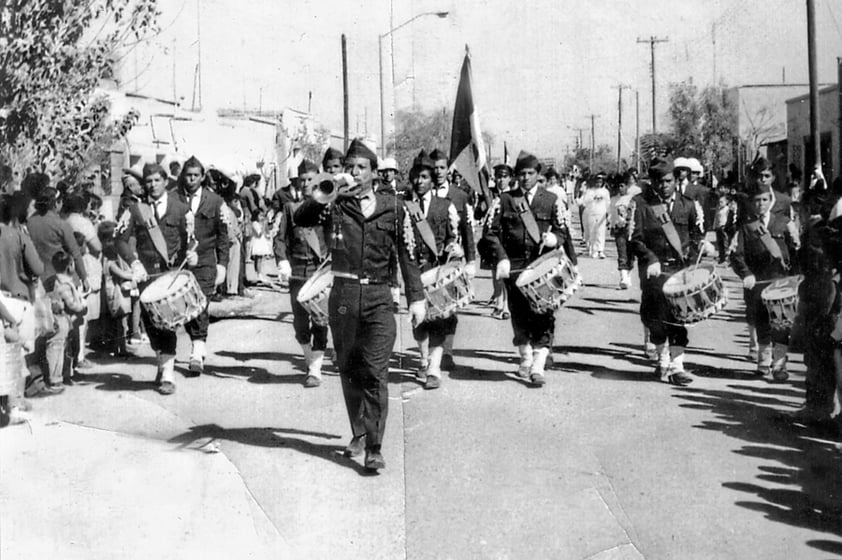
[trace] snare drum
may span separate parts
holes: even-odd
[[[798,289],[800,284],[804,279],[803,275],[796,275],[775,280],[761,292],[761,299],[768,312],[771,328],[789,333],[797,313],[798,300]]]
[[[542,314],[550,313],[559,308],[572,296],[582,283],[581,278],[576,268],[570,261],[562,249],[557,249],[540,257],[534,261],[521,273],[516,282],[516,286],[529,302],[532,309],[535,313]]]
[[[724,308],[727,303],[727,295],[720,278],[713,265],[701,265],[694,267],[688,267],[672,275],[665,283],[663,287],[663,293],[677,322],[681,324],[691,324],[701,322]]]
[[[455,261],[446,263],[422,273],[421,278],[424,290],[426,305],[426,321],[447,318],[454,314],[456,310],[469,304],[474,298],[474,292],[469,278],[461,261]]]
[[[327,326],[329,321],[328,306],[329,295],[333,284],[333,274],[330,268],[323,268],[316,271],[302,286],[297,296],[297,301],[307,310],[313,323],[320,326]]]
[[[180,326],[198,317],[207,306],[207,300],[192,272],[188,271],[173,271],[165,273],[148,285],[140,295],[140,301],[154,326],[160,330],[174,331]]]

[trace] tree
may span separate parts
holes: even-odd
[[[616,155],[610,145],[606,144],[599,144],[595,150],[593,158],[591,158],[590,148],[582,147],[578,147],[571,153],[566,155],[564,161],[564,167],[569,168],[576,164],[582,171],[587,170],[591,173],[595,173],[600,171],[605,172],[616,169]]]
[[[330,137],[330,130],[323,125],[318,124],[312,132],[303,136],[297,143],[297,147],[301,149],[304,157],[317,165],[319,165],[325,151],[329,145]]]
[[[113,77],[116,54],[120,48],[136,44],[156,31],[158,13],[155,0],[90,0],[82,3],[65,0],[8,0],[0,11],[0,161],[9,165],[22,174],[31,171],[43,171],[73,182],[137,121],[137,113],[131,112],[112,121],[108,97],[96,92],[101,80]]]
[[[452,111],[445,108],[437,110],[426,112],[415,110],[399,110],[396,115],[396,128],[393,141],[387,143],[387,151],[394,154],[400,170],[407,172],[411,167],[412,161],[422,148],[428,152],[437,148],[445,152],[449,151],[452,121]]]
[[[669,112],[671,119],[669,134],[646,135],[641,138],[642,161],[647,162],[656,154],[667,157],[681,156],[699,158],[707,169],[718,175],[732,166],[735,159],[733,147],[737,138],[736,124],[737,120],[736,109],[725,94],[725,85],[707,86],[701,91],[691,83],[670,84],[670,103]]]

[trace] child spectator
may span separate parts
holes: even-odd
[[[728,250],[732,239],[736,229],[736,204],[726,190],[719,193],[718,205],[714,218],[713,226],[716,234],[716,238],[718,253],[718,260],[719,264],[726,262]]]
[[[104,291],[107,304],[107,309],[103,316],[103,345],[105,350],[116,356],[129,356],[126,346],[127,321],[130,317],[132,309],[132,290],[137,291],[137,285],[133,281],[130,266],[119,256],[114,242],[115,222],[106,221],[100,224],[98,228],[98,235],[103,248]]]
[[[75,264],[73,258],[64,251],[60,250],[52,256],[52,264],[56,274],[48,280],[48,289],[54,302],[54,313],[57,327],[56,333],[47,340],[46,355],[50,386],[56,386],[63,381],[67,385],[73,385],[72,377],[75,373],[75,360],[78,354],[72,344],[68,344],[68,338],[70,334],[83,320],[86,310],[84,298],[76,287],[73,276],[75,271]]]

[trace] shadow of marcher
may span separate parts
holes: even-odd
[[[688,387],[677,390],[673,397],[685,401],[680,407],[710,410],[717,419],[702,422],[697,428],[718,431],[726,435],[749,443],[734,452],[764,461],[755,480],[723,482],[722,487],[748,494],[754,498],[735,502],[739,506],[763,514],[767,520],[829,534],[837,540],[810,540],[805,544],[820,550],[838,553],[842,551],[842,460],[833,442],[826,439],[827,434],[788,422],[782,412],[783,407],[798,408],[804,396],[785,400],[777,387],[771,393],[765,385],[740,384],[728,386],[728,390]]]
[[[287,428],[261,427],[235,428],[227,429],[215,424],[206,424],[192,427],[187,431],[172,438],[167,442],[177,444],[179,449],[191,448],[201,451],[211,440],[224,440],[252,446],[289,449],[315,457],[355,471],[362,476],[369,476],[373,474],[361,464],[343,455],[345,447],[341,445],[314,443],[305,439],[290,436],[306,436],[328,440],[342,439],[340,435]],[[199,445],[199,441],[204,439],[209,440]]]

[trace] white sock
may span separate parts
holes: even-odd
[[[531,370],[530,370],[532,374],[544,374],[546,361],[549,354],[549,347],[541,347],[533,350],[532,357],[533,355]]]
[[[321,379],[322,375],[321,371],[323,363],[324,355],[324,351],[320,350],[311,350],[311,360],[308,366],[308,375]]]
[[[174,384],[174,374],[175,356],[168,354],[161,354],[159,358],[159,363],[162,372],[161,381],[164,382],[169,382]]]
[[[441,378],[441,371],[440,366],[443,353],[443,346],[431,346],[429,352],[429,359],[426,372],[428,376],[431,376]]]

